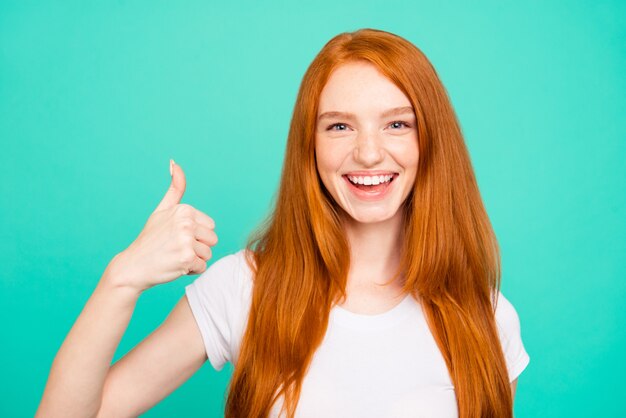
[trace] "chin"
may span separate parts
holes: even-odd
[[[347,219],[351,222],[366,224],[374,224],[386,222],[391,220],[400,215],[400,211],[376,212],[370,212],[368,213],[364,211],[363,212],[359,211],[358,213],[355,212],[351,213],[345,212]]]

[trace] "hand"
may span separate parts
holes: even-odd
[[[125,250],[117,255],[111,262],[112,276],[117,284],[130,287],[138,291],[142,291],[158,284],[172,281],[183,275],[192,274],[200,274],[206,270],[206,263],[212,256],[211,246],[217,244],[217,237],[214,230],[215,226],[213,219],[189,205],[179,203],[184,193],[186,186],[185,176],[181,167],[171,161],[170,164],[172,175],[171,185],[160,203],[148,219],[143,229],[134,242]]]

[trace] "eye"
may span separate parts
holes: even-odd
[[[326,131],[344,131],[347,129],[347,125],[343,123],[336,123],[327,127]],[[338,129],[335,129],[336,128]]]
[[[403,121],[395,121],[390,124],[390,125],[393,129],[394,128],[410,127],[411,126],[407,123]]]

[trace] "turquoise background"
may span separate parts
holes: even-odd
[[[182,200],[215,218],[219,237],[214,259],[240,249],[250,231],[265,217],[276,191],[292,109],[301,78],[317,51],[335,34],[368,26],[394,32],[412,41],[431,59],[449,92],[465,134],[483,196],[503,252],[503,291],[520,313],[523,340],[532,362],[520,377],[515,409],[517,417],[619,417],[623,411],[626,341],[625,331],[626,161],[626,3],[617,1],[434,2],[404,1],[209,2],[121,1],[98,2],[8,1],[0,2],[0,266],[0,310],[2,317],[0,416],[32,417],[39,402],[53,358],[111,258],[134,240],[169,185],[168,159],[173,157],[187,172],[187,192]],[[207,364],[185,384],[144,416],[221,416],[224,391],[232,369],[217,373]],[[194,277],[187,276],[150,290],[142,296],[115,358],[122,356],[160,324]]]

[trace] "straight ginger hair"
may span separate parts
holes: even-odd
[[[247,325],[229,388],[225,412],[227,418],[266,418],[280,396],[284,398],[283,409],[289,418],[293,418],[306,372],[314,353],[324,339],[332,306],[346,296],[345,290],[350,264],[349,244],[342,228],[340,209],[327,192],[317,173],[315,155],[315,129],[320,94],[333,70],[344,63],[363,60],[372,64],[402,90],[413,106],[417,120],[419,160],[414,188],[402,206],[404,227],[400,267],[396,277],[403,277],[403,290],[419,300],[432,333],[446,363],[455,391],[460,418],[512,418],[512,402],[507,369],[495,322],[495,304],[500,285],[500,258],[498,245],[480,195],[468,152],[455,114],[445,89],[428,59],[417,47],[397,35],[374,29],[361,29],[355,32],[338,34],[321,49],[305,73],[296,100],[288,136],[284,166],[274,210],[262,227],[251,236],[247,245],[248,263],[254,273],[252,299]]]

